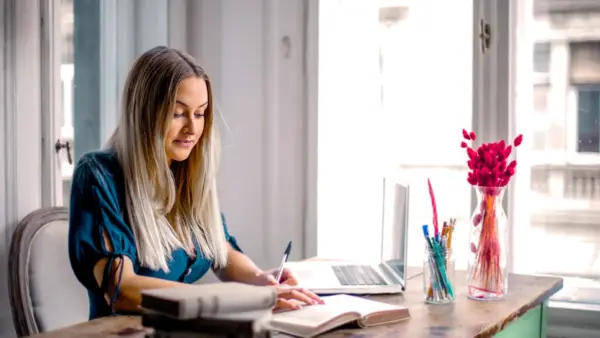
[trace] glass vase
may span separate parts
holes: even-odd
[[[503,208],[503,199],[506,187],[485,187],[475,186],[478,203],[471,220],[469,238],[469,252],[467,280],[468,292],[468,297],[477,300],[495,300],[504,299],[507,291],[507,283],[508,279],[507,268],[507,217]]]

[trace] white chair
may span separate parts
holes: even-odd
[[[86,289],[79,283],[71,269],[68,253],[68,209],[63,207],[41,208],[26,216],[18,225],[12,237],[9,255],[8,282],[14,325],[19,337],[32,335],[87,321],[89,313],[89,303]]]

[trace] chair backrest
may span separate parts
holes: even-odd
[[[11,241],[9,256],[8,282],[14,323],[17,334],[21,337],[48,331],[82,322],[87,321],[89,313],[89,303],[86,290],[77,280],[71,268],[68,253],[68,210],[63,207],[52,207],[37,210],[29,214],[18,224]]]

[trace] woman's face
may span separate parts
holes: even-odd
[[[169,161],[183,161],[188,158],[192,150],[199,141],[204,129],[205,118],[205,114],[208,104],[208,91],[206,83],[204,79],[196,77],[191,77],[182,81],[179,85],[176,96],[176,101],[171,124],[168,131],[165,142],[165,147],[166,155]]]

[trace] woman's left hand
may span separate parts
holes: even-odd
[[[276,279],[279,273],[279,269],[274,269],[266,271],[263,271],[257,274],[255,284],[258,285],[266,285],[264,286],[273,285],[278,285],[282,284],[292,286],[297,286],[298,282],[296,278],[289,268],[284,268],[282,272],[281,278],[278,282]]]
[[[284,284],[280,284],[272,287],[276,288],[277,294],[277,300],[273,310],[274,312],[289,310],[296,310],[301,308],[303,304],[309,305],[324,304],[324,301],[315,294],[308,290],[298,287]]]

